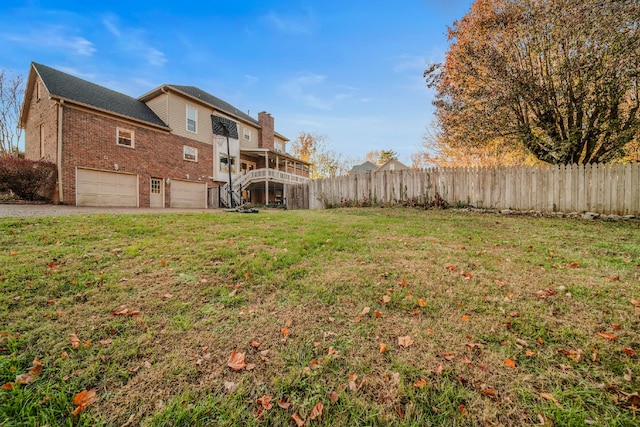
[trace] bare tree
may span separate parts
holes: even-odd
[[[9,155],[17,155],[19,152],[19,144],[22,134],[22,129],[18,128],[21,105],[24,93],[24,77],[18,74],[14,75],[10,74],[7,70],[3,69],[0,72],[0,155],[4,156]]]
[[[349,166],[350,161],[343,159],[342,154],[328,148],[328,139],[327,135],[313,133],[301,132],[291,146],[291,151],[293,155],[305,161],[312,163],[313,167],[311,175],[311,179],[319,179],[333,177],[344,174],[349,170]]]

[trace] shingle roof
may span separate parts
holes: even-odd
[[[87,81],[41,64],[32,63],[50,94],[54,96],[95,108],[159,126],[167,128],[169,127],[142,101],[93,83]]]
[[[233,115],[246,121],[259,125],[259,122],[255,119],[232,105],[194,86],[174,85],[168,84],[165,86],[171,87],[186,94],[199,99],[225,112]]]
[[[378,169],[378,166],[377,166],[372,163],[368,161],[367,161],[362,164],[354,166],[352,168],[349,172],[356,173],[374,171]]]

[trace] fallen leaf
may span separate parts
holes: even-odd
[[[631,348],[629,347],[625,347],[623,350],[625,354],[631,357],[635,355],[635,351]]]
[[[421,378],[417,379],[414,384],[415,387],[420,389],[424,388],[427,384],[427,382],[425,379]]]
[[[618,324],[615,324],[615,323],[611,325],[614,330],[621,330],[622,328],[622,326]]]
[[[460,404],[462,405],[459,405],[459,412],[463,415],[467,415],[467,411],[464,405]]]
[[[234,391],[238,388],[237,387],[236,383],[228,381],[224,381],[224,387],[226,392],[231,393],[236,392]]]
[[[632,382],[633,378],[632,376],[632,372],[630,368],[627,368],[627,373],[623,375],[623,377],[626,381],[631,382]]]
[[[387,349],[387,345],[384,343],[379,343],[379,349],[380,353],[384,353],[386,350]]]
[[[483,390],[483,393],[491,397],[496,398],[497,396],[497,392],[493,389],[488,388]]]
[[[259,342],[255,341],[254,340],[251,344],[252,347],[256,349],[260,347],[261,344]]]
[[[525,354],[527,357],[531,357],[535,355],[535,351],[530,350],[526,350],[525,353]]]
[[[117,311],[113,311],[111,314],[115,316],[120,315],[125,315],[129,314],[129,310],[127,309],[122,309],[124,310]]]
[[[100,344],[103,345],[108,345],[112,343],[114,341],[111,339],[107,339],[99,341]]]
[[[63,351],[60,356],[62,359],[66,359],[68,357],[68,353],[65,351]]]
[[[457,267],[455,265],[451,264],[446,267],[446,268],[451,271],[456,271],[457,269]]]
[[[572,268],[577,268],[581,265],[579,263],[574,261],[575,262],[572,262],[566,265],[569,267]]]
[[[300,418],[300,416],[296,413],[294,413],[291,417],[296,423],[297,427],[301,427],[304,426],[305,422],[304,420]]]
[[[364,307],[360,315],[363,316],[367,315],[370,311],[370,307],[366,306],[368,307]]]
[[[464,279],[464,280],[468,280],[468,279],[472,278],[472,273],[468,272],[464,272],[462,273],[461,273]]]
[[[291,404],[287,399],[281,399],[279,400],[278,401],[278,406],[283,409],[287,411]]]
[[[0,386],[0,389],[5,390],[12,390],[14,386],[14,383],[10,382],[8,382]]]
[[[454,359],[455,355],[454,353],[444,352],[443,355],[446,360],[450,361]]]
[[[505,359],[504,363],[505,363],[506,366],[512,367],[512,368],[516,366],[516,364],[513,360],[509,359]]]
[[[284,326],[281,330],[282,333],[286,338],[289,334],[289,329],[285,327]]]
[[[427,304],[426,300],[425,300],[421,298],[419,299],[418,300],[418,305],[421,307],[425,307]]]
[[[265,395],[260,398],[259,398],[255,401],[262,406],[265,410],[267,410],[271,409],[273,405],[271,400],[271,396]]]
[[[398,345],[402,347],[407,348],[413,344],[415,342],[409,337],[411,336],[401,336],[403,337],[398,337]]]
[[[16,376],[15,382],[19,384],[29,384],[33,382],[41,373],[43,369],[43,365],[36,356],[32,363],[32,367],[27,371],[29,372]]]
[[[338,393],[334,391],[333,391],[329,393],[329,398],[330,402],[335,404],[338,401],[339,397]]]
[[[71,333],[73,334],[70,334],[70,340],[71,344],[74,349],[79,347],[81,345],[81,341],[80,341],[75,333]]]
[[[548,400],[554,403],[557,407],[561,409],[563,408],[561,404],[554,397],[551,393],[540,393],[540,396],[546,400]]]
[[[435,373],[439,375],[442,374],[443,370],[443,365],[440,363],[439,363],[434,370]]]
[[[461,318],[462,321],[470,321],[470,317],[467,315],[463,315]]]
[[[173,298],[173,295],[169,293],[166,293],[161,296],[166,299],[170,299]]]
[[[88,406],[93,403],[97,400],[96,392],[95,388],[88,391],[86,389],[74,396],[73,402],[76,407],[72,414],[76,416],[84,410]]]
[[[245,362],[245,353],[239,352],[238,352],[234,349],[232,352],[230,357],[228,361],[228,366],[234,370],[237,371],[244,369],[247,366]]]
[[[312,409],[311,414],[310,414],[308,419],[313,420],[317,418],[321,418],[323,413],[323,403],[321,402],[317,402]]]
[[[385,303],[389,303],[391,301],[391,297],[387,295],[385,295],[382,297],[382,301]]]
[[[380,318],[382,317],[382,313],[381,312],[376,310],[375,312],[374,310],[374,314],[376,318]]]
[[[599,332],[598,335],[603,338],[611,340],[615,340],[619,337],[618,336],[614,334],[606,333]]]

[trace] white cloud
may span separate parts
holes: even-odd
[[[306,106],[323,110],[331,110],[331,104],[329,100],[323,99],[314,92],[324,83],[327,77],[323,75],[312,73],[307,73],[305,74],[291,79],[284,83],[281,88],[284,93],[294,100]]]
[[[318,26],[315,20],[309,12],[305,15],[293,16],[285,16],[272,11],[271,11],[262,17],[263,21],[270,27],[280,32],[291,34],[311,34],[316,30]]]
[[[119,18],[116,15],[110,14],[103,18],[102,23],[108,31],[117,41],[117,47],[124,52],[129,53],[144,58],[149,65],[158,67],[162,67],[168,60],[163,52],[153,46],[145,40],[146,36],[145,31],[141,29],[123,27],[119,22]]]
[[[96,50],[92,42],[80,36],[70,36],[71,30],[62,26],[51,26],[41,25],[29,32],[22,34],[3,34],[2,37],[8,41],[22,45],[27,49],[44,49],[56,51],[70,52],[79,56],[91,56]]]

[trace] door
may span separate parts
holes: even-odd
[[[170,185],[171,197],[171,207],[178,208],[207,208],[207,184],[203,183],[177,180],[172,180]]]
[[[150,183],[150,208],[164,208],[164,180],[157,178],[151,178]]]
[[[78,168],[76,174],[76,206],[138,207],[138,179],[137,175]]]

